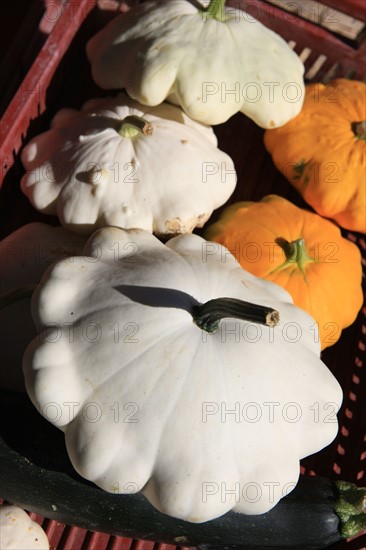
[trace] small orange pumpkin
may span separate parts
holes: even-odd
[[[338,79],[326,85],[319,83],[307,85],[303,108],[300,114],[282,127],[266,131],[264,137],[265,146],[271,155],[276,166],[301,194],[304,199],[318,214],[335,220],[340,226],[353,231],[366,232],[366,83],[343,79]]]
[[[291,295],[295,304],[310,313],[316,322],[313,329],[315,338],[320,338],[322,350],[333,344],[339,339],[342,329],[353,323],[363,303],[361,255],[357,245],[342,237],[339,227],[329,220],[325,219],[314,213],[299,208],[284,198],[271,194],[259,202],[240,202],[226,208],[217,222],[207,228],[204,235],[206,239],[222,244],[234,255],[243,268],[257,276],[269,280],[285,288]]]

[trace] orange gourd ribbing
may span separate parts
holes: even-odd
[[[299,208],[284,198],[270,194],[259,202],[240,202],[226,208],[217,222],[206,229],[205,238],[222,244],[232,252],[242,267],[257,276],[274,282],[286,289],[292,297],[295,304],[310,313],[319,325],[314,325],[314,338],[320,337],[322,349],[334,344],[340,337],[342,329],[353,323],[363,303],[361,255],[357,245],[342,237],[339,227],[331,221],[325,219],[314,213]]]
[[[343,79],[338,79],[326,85],[318,83],[307,85],[303,108],[300,114],[282,127],[266,131],[264,137],[265,146],[271,155],[276,166],[301,194],[304,199],[320,215],[334,219],[341,227],[358,232],[366,232],[366,83]]]

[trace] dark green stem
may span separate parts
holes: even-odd
[[[37,285],[35,283],[30,285],[24,286],[8,292],[0,296],[0,310],[8,306],[17,301],[27,298],[31,297]]]
[[[335,482],[338,492],[338,499],[334,507],[336,513],[340,519],[340,530],[341,534],[344,538],[348,538],[356,536],[366,528],[366,488],[357,487],[355,484],[343,481]]]
[[[213,18],[222,21],[223,19],[224,12],[225,8],[225,1],[227,0],[211,0],[210,4],[203,11],[206,18]]]
[[[199,327],[209,333],[213,333],[217,330],[220,322],[223,318],[235,318],[250,322],[262,324],[269,326],[276,326],[279,322],[279,313],[275,310],[271,308],[232,298],[217,298],[200,305],[194,307],[192,312],[193,320]]]
[[[357,139],[364,140],[366,140],[366,120],[359,122],[354,122],[351,124],[352,130],[354,133]]]
[[[123,119],[120,126],[117,131],[122,137],[126,137],[130,138],[135,136],[140,133],[146,136],[152,136],[153,128],[150,122],[139,116],[131,115]]]

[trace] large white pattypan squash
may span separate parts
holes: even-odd
[[[164,245],[148,232],[104,228],[91,237],[82,256],[66,259],[50,268],[34,295],[33,312],[40,333],[25,353],[23,365],[29,396],[42,414],[65,432],[67,449],[74,467],[83,476],[108,491],[124,493],[142,491],[152,504],[165,513],[194,522],[203,522],[219,516],[231,509],[248,514],[267,512],[297,483],[299,472],[299,460],[331,443],[337,432],[336,414],[341,402],[341,387],[319,358],[319,344],[314,342],[314,320],[306,313],[293,305],[289,294],[277,285],[258,278],[244,271],[225,248],[194,235],[179,235]]]
[[[215,209],[227,201],[236,186],[236,175],[232,159],[217,147],[217,139],[212,129],[189,118],[179,107],[163,104],[154,108],[141,106],[122,93],[116,98],[91,100],[79,111],[64,108],[55,117],[50,130],[34,138],[22,151],[22,161],[27,171],[21,182],[21,188],[38,210],[58,216],[62,224],[73,231],[88,234],[100,227],[109,225],[125,228],[140,228],[162,235],[170,235],[192,231],[196,227],[202,227]]]
[[[235,7],[225,7],[225,0],[213,0],[201,4],[192,0],[153,0],[134,8],[123,16],[119,15],[93,37],[87,45],[87,54],[92,66],[92,73],[97,84],[106,89],[118,89],[125,88],[130,96],[147,105],[157,105],[166,99],[181,106],[192,118],[208,124],[223,123],[239,110],[264,128],[273,128],[283,125],[300,112],[304,100],[303,65],[299,58],[281,37],[267,28],[249,14]]]

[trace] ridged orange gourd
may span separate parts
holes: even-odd
[[[318,214],[335,220],[341,227],[362,233],[366,233],[366,83],[343,79],[338,79],[326,85],[318,83],[307,85],[303,108],[300,114],[282,127],[266,131],[264,137],[265,146],[271,155],[277,168],[281,171],[300,193],[304,199]]]
[[[259,202],[240,202],[226,208],[218,221],[206,229],[204,238],[224,245],[234,255],[243,268],[257,276],[274,282],[286,289],[292,297],[295,304],[310,313],[316,321],[313,328],[315,338],[320,339],[322,349],[334,344],[339,338],[342,330],[354,322],[363,302],[361,253],[356,245],[342,236],[339,227],[331,221],[323,218],[315,213],[299,208],[284,198],[270,194]]]

